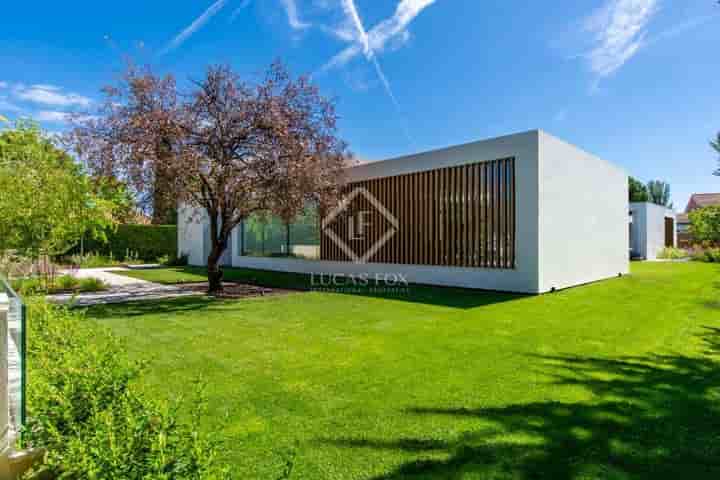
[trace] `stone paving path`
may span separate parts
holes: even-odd
[[[133,301],[166,299],[179,297],[203,295],[202,291],[189,291],[180,286],[164,285],[113,273],[130,270],[123,267],[112,267],[110,268],[92,268],[75,270],[72,274],[78,278],[86,278],[90,277],[97,278],[105,282],[109,286],[108,290],[100,292],[72,294],[56,294],[47,296],[49,301],[62,304],[71,303],[75,306],[86,306],[102,304],[121,303]]]

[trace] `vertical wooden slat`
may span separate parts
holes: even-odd
[[[505,217],[504,204],[503,200],[505,195],[504,181],[505,183],[504,172],[504,160],[500,160],[498,163],[498,217],[499,223],[497,233],[498,231],[498,252],[497,267],[502,268],[504,264],[504,236],[506,231],[505,226]]]
[[[419,187],[420,173],[410,175],[411,185],[411,191],[414,192],[412,196],[413,200],[411,201],[412,211],[412,258],[411,264],[420,264],[419,257],[420,257],[419,252],[420,245],[418,215],[419,213],[421,192]]]
[[[473,267],[474,265],[473,235],[474,231],[473,212],[473,200],[474,200],[472,187],[473,171],[473,165],[467,165],[466,198],[466,220],[467,224],[466,226],[467,230],[466,237],[466,256],[465,263],[466,267]]]
[[[375,208],[373,208],[375,219],[373,226],[373,237],[376,243],[381,237],[381,235],[385,230],[387,228],[379,210]],[[382,198],[382,179],[377,179],[373,181],[373,186],[376,197],[379,203],[384,206]],[[375,255],[375,263],[382,263],[381,259],[382,253],[382,247],[380,247]]]
[[[465,193],[465,226],[466,230],[465,237],[465,255],[464,264],[467,268],[473,266],[472,255],[473,257],[472,240],[472,218],[471,214],[472,210],[472,188],[471,190],[472,172],[471,165],[466,165],[465,168],[466,172]]]
[[[469,165],[463,165],[463,183],[462,187],[463,193],[463,222],[464,226],[463,231],[463,241],[462,264],[465,267],[470,266],[470,260],[471,252],[469,238],[470,229],[469,206],[470,203],[469,198]]]
[[[484,166],[485,170],[485,197],[484,201],[485,205],[485,230],[484,234],[485,252],[485,267],[490,269],[491,263],[490,259],[491,247],[490,241],[491,219],[491,192],[492,176],[491,163],[487,161]]]
[[[457,243],[458,247],[457,256],[458,260],[456,265],[460,266],[464,266],[464,254],[465,247],[464,242],[465,228],[466,226],[464,220],[464,193],[465,173],[464,166],[462,166],[457,169],[457,204],[458,208],[457,213],[457,228],[458,236]]]
[[[450,265],[457,266],[458,254],[457,241],[458,237],[457,232],[457,224],[458,226],[457,217],[457,178],[458,170],[454,168],[449,170],[450,178],[449,192],[450,202],[450,212],[448,225],[450,236]]]
[[[488,190],[489,200],[488,210],[489,218],[489,237],[488,241],[489,243],[488,248],[489,246],[488,264],[489,268],[495,268],[495,235],[496,225],[495,218],[496,214],[495,197],[495,178],[496,174],[495,169],[495,161],[489,163],[489,171],[490,175],[489,180],[489,192]]]
[[[462,205],[461,201],[462,197],[462,167],[453,169],[455,173],[454,186],[454,197],[455,201],[454,222],[453,229],[455,233],[455,266],[462,266],[461,255],[462,257]]]
[[[484,268],[485,254],[484,250],[485,248],[484,238],[485,226],[485,209],[484,205],[485,179],[485,162],[478,165],[479,182],[478,180],[478,211],[479,223],[478,246],[479,266]]]
[[[446,247],[444,234],[445,230],[444,214],[445,210],[444,185],[445,170],[441,168],[438,172],[438,189],[439,193],[437,226],[438,230],[439,250],[439,259],[438,264],[441,265],[446,264],[445,251]]]
[[[503,268],[509,268],[510,260],[510,256],[509,239],[511,235],[510,210],[510,160],[506,159],[504,163],[505,169],[504,167],[505,196],[504,200],[505,222],[504,249],[505,252]]]
[[[470,268],[516,268],[516,195],[515,162],[513,158],[508,158],[358,182],[344,189],[343,195],[347,195],[356,187],[364,188],[398,219],[398,233],[368,260],[375,263],[459,266]],[[390,224],[365,196],[358,196],[349,209],[345,218],[340,219],[332,228],[342,239],[347,233],[348,222],[357,219],[360,211],[368,212],[368,228],[360,241],[346,241],[360,256],[373,247],[390,228]],[[333,242],[323,234],[320,241],[321,258],[325,260],[346,261],[351,259]]]
[[[501,199],[500,186],[501,182],[500,175],[500,160],[494,162],[495,166],[495,201],[494,205],[495,215],[494,242],[494,260],[493,264],[496,269],[500,266],[500,227],[501,223],[500,212],[500,197]]]
[[[419,215],[418,219],[419,223],[418,230],[419,234],[420,244],[418,264],[424,265],[428,264],[426,255],[427,237],[428,231],[426,205],[426,186],[427,172],[422,172],[419,177],[420,185],[419,191],[420,191]]]
[[[433,265],[440,265],[440,260],[442,248],[442,243],[440,238],[439,219],[439,214],[441,206],[441,199],[439,181],[441,171],[436,169],[433,173],[433,189],[434,195],[433,202],[433,236],[434,240]]]
[[[479,235],[479,217],[478,198],[479,168],[477,164],[473,164],[472,167],[472,207],[471,211],[472,227],[472,267],[479,267],[479,247],[478,243]]]
[[[498,234],[499,230],[499,211],[498,207],[499,201],[499,161],[493,161],[493,201],[492,205],[493,225],[492,231],[493,235],[492,244],[492,264],[493,268],[497,268],[499,255],[498,242],[499,238]]]
[[[403,235],[402,249],[400,259],[400,263],[407,264],[409,256],[409,228],[408,222],[409,192],[407,185],[407,175],[400,176],[402,196],[401,194],[402,202],[402,215]]]
[[[511,263],[510,268],[516,268],[516,232],[517,228],[516,221],[516,188],[515,165],[515,160],[514,157],[511,161],[511,204],[512,226],[511,249]]]

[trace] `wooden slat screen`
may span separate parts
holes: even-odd
[[[514,157],[428,171],[356,182],[347,187],[348,194],[358,187],[365,189],[398,220],[397,233],[366,261],[373,263],[405,264],[510,269],[516,266],[516,200],[515,164]],[[361,257],[373,247],[392,226],[364,195],[357,195],[346,210],[328,227],[354,252]],[[321,260],[353,261],[327,234],[321,236]],[[360,215],[364,216],[364,231],[360,230]]]

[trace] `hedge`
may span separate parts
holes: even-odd
[[[84,245],[84,253],[93,253],[101,255],[110,255],[119,260],[125,259],[129,253],[144,261],[154,261],[159,257],[166,255],[172,258],[177,255],[177,225],[125,225],[118,226],[116,231],[107,232],[108,243],[92,239],[86,239]],[[70,253],[79,253],[79,245]]]

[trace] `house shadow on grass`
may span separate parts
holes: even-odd
[[[490,291],[414,284],[404,285],[374,285],[371,279],[368,285],[348,285],[349,281],[345,281],[343,285],[329,287],[324,285],[319,281],[314,284],[310,275],[303,274],[239,268],[227,268],[225,272],[225,278],[230,281],[234,281],[272,288],[285,288],[306,291],[315,291],[423,304],[463,309],[468,309],[515,300],[530,296],[526,294],[518,294]]]
[[[533,295],[507,293],[501,292],[414,284],[404,285],[374,286],[371,281],[365,286],[342,285],[331,288],[317,281],[314,285],[310,275],[296,273],[242,268],[227,267],[223,269],[225,281],[269,288],[308,292],[312,291],[382,299],[415,303],[461,309],[468,309],[525,298]],[[178,284],[184,280],[197,281],[205,275],[205,268],[188,266],[166,269],[171,272],[165,280],[165,283],[173,284],[173,274],[177,274]]]
[[[354,289],[347,292],[340,290],[336,293],[382,299],[461,309],[469,309],[531,297],[531,295],[479,290],[466,289],[447,287],[436,287],[424,285],[411,284],[405,287],[382,289]]]
[[[462,418],[476,418],[487,429],[470,431],[450,441],[403,438],[379,441],[349,439],[329,442],[346,447],[404,451],[419,458],[375,479],[451,479],[468,478],[569,480],[590,478],[607,479],[720,479],[720,329],[708,326],[700,336],[707,348],[703,356],[652,355],[611,359],[574,356],[537,356],[540,368],[548,374],[557,388],[581,387],[593,395],[593,401],[560,402],[546,401],[492,408],[441,408],[415,407],[406,412],[412,416],[431,416],[438,422]]]

